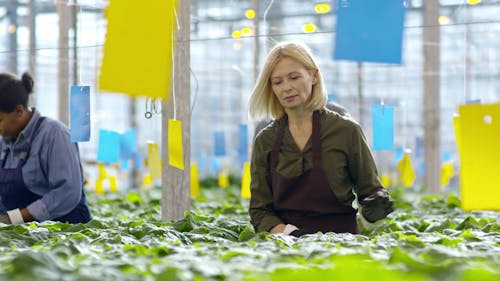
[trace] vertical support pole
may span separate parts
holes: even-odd
[[[34,76],[36,81],[36,45],[37,47],[36,40],[36,15],[37,13],[35,0],[30,0],[28,4],[28,8],[29,12],[27,19],[27,24],[29,32],[29,39],[28,68],[28,72]],[[29,95],[29,104],[35,106],[36,106],[36,95]]]
[[[259,0],[252,0],[252,8],[255,12],[255,17],[253,18],[254,40],[254,44],[253,65],[253,75],[254,81],[258,81],[257,80],[259,73],[259,55],[260,51],[259,36],[260,31],[259,30]]]
[[[68,5],[66,1],[57,1],[57,9],[59,20],[58,56],[58,120],[69,126],[69,36],[68,36],[70,24],[70,15]]]
[[[364,112],[363,107],[364,102],[363,91],[363,67],[361,62],[358,62],[357,67],[357,73],[358,99],[358,112],[359,118],[358,116],[358,121],[360,125],[363,125]]]
[[[440,5],[438,0],[428,0],[424,2],[424,30],[423,37],[424,65],[423,70],[424,88],[423,109],[424,131],[425,176],[424,183],[428,193],[435,194],[440,193],[440,109],[440,92],[439,88],[440,84],[440,29],[438,19],[439,15]]]
[[[18,68],[17,45],[18,45],[17,40],[18,19],[17,10],[18,4],[17,0],[8,0],[6,4],[7,15],[9,24],[8,31],[8,46],[9,50],[7,64],[8,62],[7,69],[8,71],[17,75]]]
[[[172,91],[168,100],[164,100],[162,106],[162,142],[161,146],[162,162],[162,187],[161,214],[163,221],[183,219],[185,211],[189,210],[190,206],[190,73],[189,69],[190,65],[190,0],[178,0],[177,5],[177,19],[180,29],[176,31],[176,37],[173,42],[175,47],[174,64],[173,83],[175,91],[175,98]],[[174,107],[175,105],[176,119],[182,120],[182,136],[184,163],[184,170],[180,170],[168,164],[168,120],[174,118]]]

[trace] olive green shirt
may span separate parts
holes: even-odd
[[[320,131],[321,153],[323,167],[331,189],[342,204],[351,206],[355,197],[353,191],[362,199],[383,187],[378,177],[377,169],[366,139],[360,125],[350,118],[342,116],[329,110],[323,109],[320,115],[321,127]],[[283,222],[273,209],[270,163],[272,148],[279,130],[279,123],[284,122],[282,118],[273,122],[262,130],[255,139],[251,162],[251,197],[249,211],[251,222],[257,232],[268,231],[275,226]],[[280,174],[287,177],[297,177],[312,168],[312,141],[310,137],[302,152],[297,146],[287,126],[286,126],[279,154],[279,161],[275,170]]]

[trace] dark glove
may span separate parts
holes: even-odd
[[[384,218],[389,214],[394,211],[393,202],[390,197],[386,190],[380,190],[366,197],[359,202],[362,206],[362,215],[368,222],[372,223]]]
[[[297,229],[293,231],[290,234],[290,235],[298,238],[299,237],[303,235],[309,234],[311,233],[309,233],[303,229]]]
[[[0,223],[8,224],[12,224],[11,223],[9,216],[6,213],[2,213],[1,215],[0,213]]]

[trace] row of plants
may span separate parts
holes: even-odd
[[[130,190],[103,194],[89,194],[88,198],[95,219],[86,224],[70,224],[50,222],[0,226],[0,280],[316,280],[464,280],[500,280],[500,235],[499,212],[489,211],[464,212],[460,208],[460,199],[454,194],[426,196],[422,190],[395,188],[390,190],[397,210],[373,230],[362,229],[362,235],[328,233],[308,235],[298,238],[279,234],[255,233],[249,221],[248,212],[248,200],[240,199],[238,185],[234,183],[225,189],[217,188],[215,182],[206,180],[202,182],[201,195],[192,201],[192,207],[180,221],[161,222],[161,190],[157,187],[146,191]]]

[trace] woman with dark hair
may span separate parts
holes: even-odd
[[[34,82],[32,78],[28,73],[24,73],[20,79],[10,73],[0,73],[0,133],[1,137],[0,142],[0,222],[7,224],[18,224],[31,221],[44,221],[49,220],[73,223],[85,223],[92,219],[86,200],[83,188],[84,180],[77,144],[71,142],[68,128],[60,122],[41,115],[37,109],[28,107],[28,97],[32,93]]]
[[[319,232],[360,233],[355,213],[359,212],[361,221],[372,223],[383,219],[393,211],[393,203],[378,177],[376,165],[360,125],[348,116],[342,115],[327,108],[327,97],[322,75],[309,49],[305,44],[297,42],[283,42],[276,45],[269,53],[249,101],[249,113],[252,118],[258,120],[274,120],[258,133],[254,142],[251,163],[251,197],[249,211],[252,225],[259,232],[282,233],[297,236]],[[357,211],[352,204],[357,196]]]

